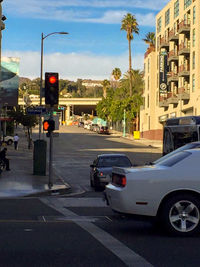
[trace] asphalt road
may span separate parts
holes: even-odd
[[[113,267],[129,266],[140,267],[150,266],[167,267],[183,267],[199,266],[200,258],[200,234],[191,238],[180,238],[169,236],[148,221],[141,221],[113,213],[103,200],[103,192],[93,192],[89,185],[89,165],[98,153],[106,152],[123,152],[127,154],[133,163],[139,164],[159,158],[161,150],[138,145],[132,141],[113,136],[103,136],[75,127],[62,127],[59,139],[54,138],[54,168],[64,179],[72,185],[73,191],[63,196],[58,196],[16,199],[0,199],[0,266],[12,267],[19,266],[60,266]]]
[[[146,162],[152,161],[160,157],[161,153],[161,149],[141,145],[131,140],[125,139],[121,137],[112,135],[99,135],[95,133],[76,126],[62,126],[59,131],[59,138],[54,138],[54,166],[58,174],[73,187],[74,191],[79,191],[79,192],[92,190],[89,185],[89,166],[93,161],[98,154],[107,153],[125,153],[130,159],[133,164],[143,164]]]

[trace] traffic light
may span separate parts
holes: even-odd
[[[58,73],[51,73],[47,72],[46,74],[45,72],[45,104],[47,104],[51,106],[52,108],[54,105],[58,105],[59,91],[59,80]]]
[[[43,123],[43,130],[46,131],[50,132],[55,130],[55,121],[51,119],[47,120],[44,120]]]

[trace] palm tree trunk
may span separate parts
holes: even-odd
[[[132,96],[132,71],[131,73],[132,67],[131,52],[131,41],[130,37],[128,41],[129,43],[129,68],[130,82],[130,96]]]

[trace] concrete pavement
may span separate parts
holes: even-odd
[[[70,189],[70,186],[63,181],[61,177],[53,173],[53,187],[49,190],[48,183],[48,162],[46,168],[47,169],[46,176],[33,175],[33,148],[28,149],[28,145],[27,138],[23,129],[20,125],[15,131],[15,133],[18,133],[20,139],[19,144],[18,150],[14,150],[14,145],[7,145],[7,156],[10,160],[10,167],[11,171],[3,171],[0,175],[0,198],[9,197],[32,196],[40,194],[44,194],[48,195],[53,194],[58,194],[62,192],[62,191],[66,192],[66,190]]]

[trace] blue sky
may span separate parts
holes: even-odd
[[[125,31],[120,31],[121,21],[125,14],[130,13],[136,16],[139,26],[140,32],[139,36],[135,36],[132,43],[133,67],[142,69],[143,63],[143,55],[147,47],[142,40],[147,32],[155,30],[155,15],[169,1],[165,0],[154,0],[152,6],[152,0],[56,0],[6,0],[2,1],[3,13],[7,18],[5,22],[6,28],[2,33],[2,56],[20,57],[20,76],[32,78],[40,77],[40,57],[41,33],[48,34],[52,32],[67,31],[70,35],[54,35],[50,36],[44,40],[44,72],[52,71],[59,72],[61,78],[72,80],[79,78],[104,79],[109,79],[112,71],[115,67],[119,67],[123,73],[127,71],[128,67],[128,44]]]

